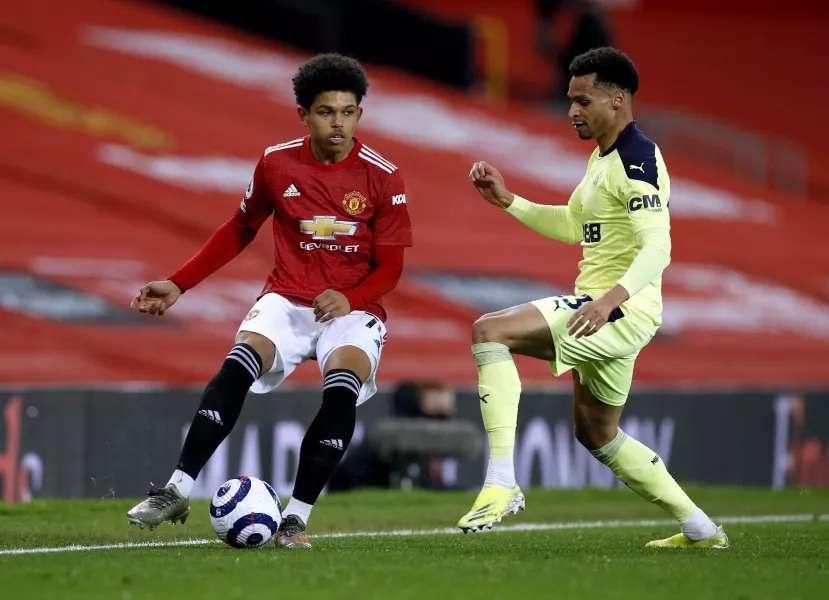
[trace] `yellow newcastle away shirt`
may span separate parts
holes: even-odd
[[[576,294],[587,294],[596,299],[623,279],[640,250],[637,234],[650,230],[648,234],[660,229],[666,234],[670,227],[669,210],[670,178],[658,147],[639,130],[634,121],[624,129],[614,144],[603,156],[597,147],[589,160],[586,174],[571,196],[567,206],[544,206],[531,203],[517,196],[508,212],[539,233],[570,243],[582,243],[583,257],[579,264],[580,273],[575,282]],[[661,273],[639,289],[635,286],[630,298],[623,306],[633,306],[659,326],[662,318]]]

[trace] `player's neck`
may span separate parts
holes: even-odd
[[[317,147],[313,138],[310,138],[310,151],[312,155],[318,162],[329,165],[338,163],[347,158],[356,145],[356,141],[352,138],[348,144],[343,144],[344,148],[337,148],[330,153],[326,153],[321,149]]]
[[[625,129],[633,120],[632,115],[627,115],[621,119],[605,133],[596,137],[596,140],[601,154],[604,155],[614,144]]]

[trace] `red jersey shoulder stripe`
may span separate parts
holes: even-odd
[[[360,148],[368,155],[375,159],[384,164],[393,171],[397,169],[395,165],[386,159],[376,151],[365,145]]]
[[[397,168],[386,161],[375,156],[366,151],[364,147],[359,152],[358,156],[364,160],[375,165],[387,173],[392,174]]]
[[[267,148],[264,153],[266,155],[272,152],[301,146],[304,142],[304,138],[300,138],[295,140],[275,145]]]
[[[375,165],[384,171],[390,174],[395,170],[390,168],[389,167],[366,154],[361,151],[358,156],[366,161]]]

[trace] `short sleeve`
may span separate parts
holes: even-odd
[[[410,217],[408,212],[406,192],[403,179],[398,168],[387,178],[381,192],[372,221],[373,245],[411,246],[413,242]]]

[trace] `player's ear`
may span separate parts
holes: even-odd
[[[297,108],[297,113],[302,123],[305,127],[309,126],[308,120],[309,116],[309,112],[302,106],[298,105]]]
[[[620,90],[617,90],[614,95],[612,103],[614,109],[619,109],[622,105],[624,101],[624,92]]]
[[[358,123],[363,114],[363,109],[362,107],[358,107],[357,114],[357,121]]]

